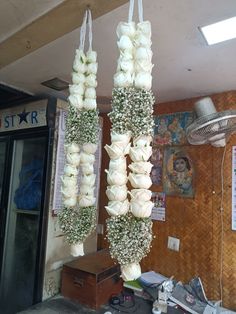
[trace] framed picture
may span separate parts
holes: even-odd
[[[189,156],[184,148],[172,147],[166,147],[164,151],[163,168],[163,189],[166,195],[176,195],[186,197],[194,197],[194,187],[193,183],[194,175],[194,171],[193,164]]]
[[[153,145],[183,145],[187,143],[187,140],[185,132],[186,127],[192,123],[194,119],[194,112],[179,112],[173,114],[163,115],[159,115],[154,118],[155,123],[154,136]]]
[[[151,160],[152,165],[153,163],[153,169],[152,167],[151,175],[152,183],[155,185],[161,185],[162,181],[162,171],[163,155],[162,150],[158,147],[153,146]]]
[[[165,221],[166,216],[165,212],[166,202],[165,197],[165,193],[161,192],[154,192],[152,193],[152,197],[151,199],[154,204],[154,206],[152,210],[151,218],[154,220],[163,221]]]

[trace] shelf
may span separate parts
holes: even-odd
[[[38,215],[40,214],[40,211],[38,210],[28,210],[16,209],[15,211],[18,215],[18,213],[21,214]]]

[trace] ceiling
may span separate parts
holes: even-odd
[[[198,28],[236,15],[236,0],[143,0],[144,10],[144,19],[150,20],[152,24],[153,76],[153,90],[155,94],[157,103],[206,95],[224,91],[236,89],[236,64],[235,60],[236,44],[236,39],[208,47]],[[79,27],[52,41],[38,49],[24,56],[0,69],[0,81],[33,94],[41,94],[54,95],[61,98],[66,98],[68,91],[57,92],[39,84],[44,81],[56,77],[71,82],[71,71],[75,50],[79,43]],[[97,94],[101,100],[111,97],[114,76],[118,54],[116,43],[116,27],[119,21],[126,21],[128,13],[128,3],[127,3],[95,19],[93,25],[93,48],[97,51],[99,65]],[[33,21],[57,6],[62,4],[66,1],[79,1],[77,0],[0,0],[0,51],[2,43]],[[69,20],[70,16],[66,14],[56,21],[59,29],[64,19]]]

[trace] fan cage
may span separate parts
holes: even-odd
[[[190,144],[195,144],[195,145],[207,143],[211,143],[213,138],[221,139],[225,138],[227,134],[231,133],[236,131],[236,110],[227,110],[229,111],[218,112],[205,116],[200,117],[195,120],[192,124],[187,127],[186,132],[187,138]]]

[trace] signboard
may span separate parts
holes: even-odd
[[[47,124],[46,114],[47,108],[47,100],[41,100],[19,106],[0,110],[0,132],[15,131],[23,129],[38,127],[46,126]]]

